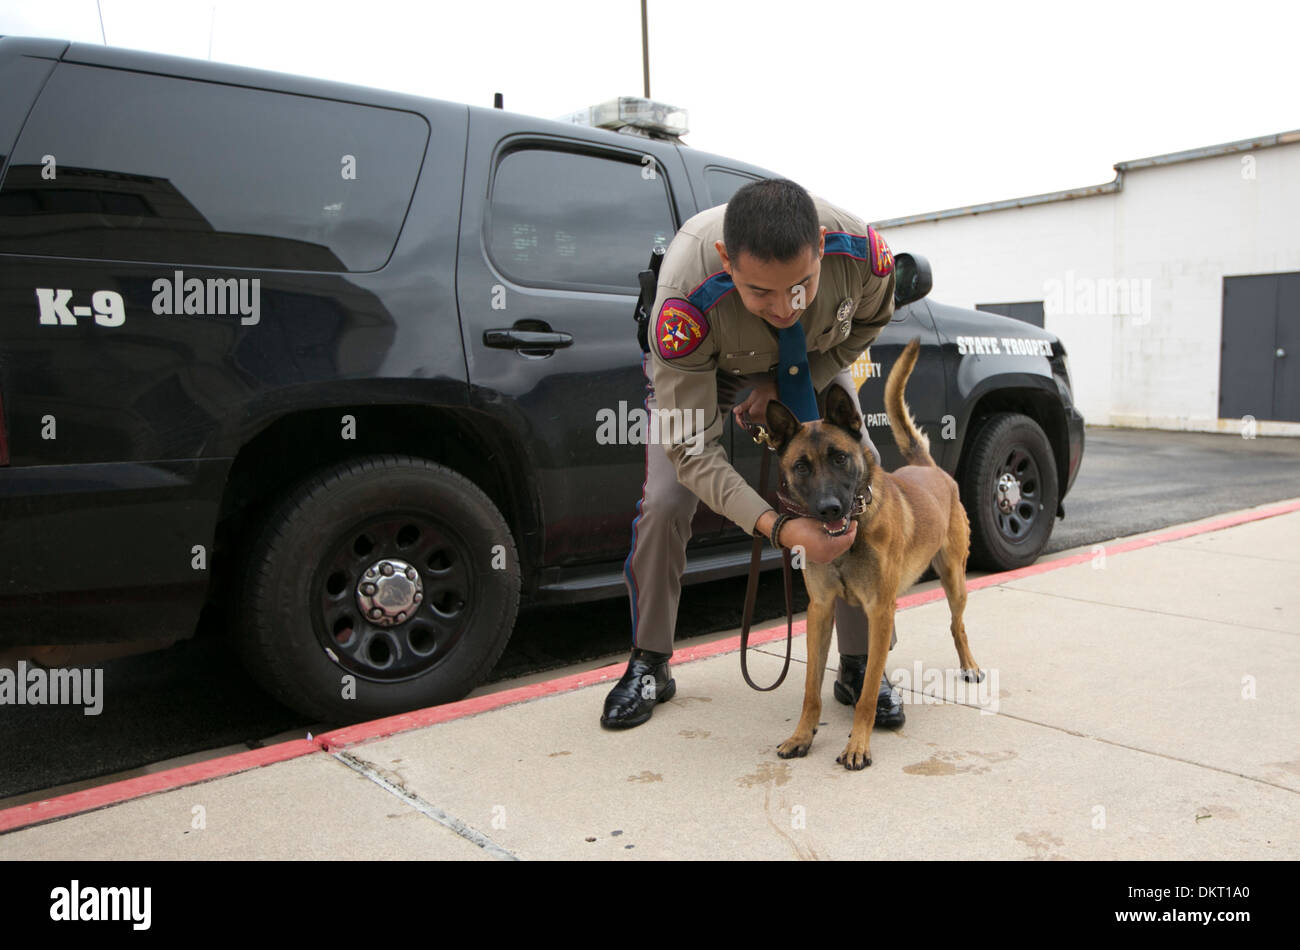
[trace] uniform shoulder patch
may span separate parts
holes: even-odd
[[[665,360],[681,358],[691,353],[707,338],[710,329],[708,321],[702,312],[688,301],[680,298],[670,298],[664,302],[656,319],[655,330],[655,342],[660,356]]]
[[[868,239],[870,255],[870,263],[873,274],[879,277],[885,277],[893,271],[893,256],[886,242],[875,229],[868,226]]]

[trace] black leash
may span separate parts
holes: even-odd
[[[788,672],[791,660],[792,640],[792,562],[790,549],[782,547],[784,587],[787,617],[787,638],[785,659],[781,674],[771,686],[760,687],[751,679],[747,666],[747,655],[749,634],[756,600],[758,579],[764,540],[760,533],[754,539],[743,614],[740,653],[742,675],[746,683],[753,689],[759,691],[773,691],[782,684]],[[761,425],[756,424],[747,427],[754,442],[764,447],[761,464],[759,492],[766,500],[771,458],[776,453],[766,429]]]

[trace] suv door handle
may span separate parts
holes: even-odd
[[[525,330],[510,328],[486,329],[483,335],[484,344],[488,347],[510,349],[542,349],[551,350],[572,346],[574,336],[565,332]]]

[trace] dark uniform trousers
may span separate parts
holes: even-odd
[[[633,525],[631,549],[625,565],[625,580],[630,598],[634,647],[671,654],[691,524],[700,499],[679,482],[674,467],[662,445],[650,439],[646,446],[646,471],[643,493]],[[868,654],[868,622],[864,611],[836,599],[835,626],[840,653],[850,655]],[[729,413],[739,395],[763,380],[771,382],[771,374],[747,377],[717,372],[718,413]],[[858,406],[858,395],[848,368],[833,378],[831,384],[843,387]],[[862,425],[862,444],[880,463],[880,454]],[[652,381],[647,386],[646,408],[653,411],[656,407]],[[825,391],[817,396],[819,407],[824,412]],[[891,650],[897,636],[891,638]]]

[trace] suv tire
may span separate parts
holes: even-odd
[[[504,649],[513,628],[519,600],[520,568],[512,535],[497,508],[479,488],[460,474],[424,458],[384,455],[350,459],[318,471],[292,488],[267,520],[251,548],[242,583],[236,633],[237,646],[252,675],[283,703],[307,716],[333,723],[378,717],[461,699],[489,673]]]
[[[1030,417],[1017,413],[998,413],[985,420],[974,437],[961,480],[961,495],[971,520],[971,565],[991,571],[1013,570],[1034,563],[1050,539],[1059,502],[1057,473],[1050,443],[1040,426]]]

